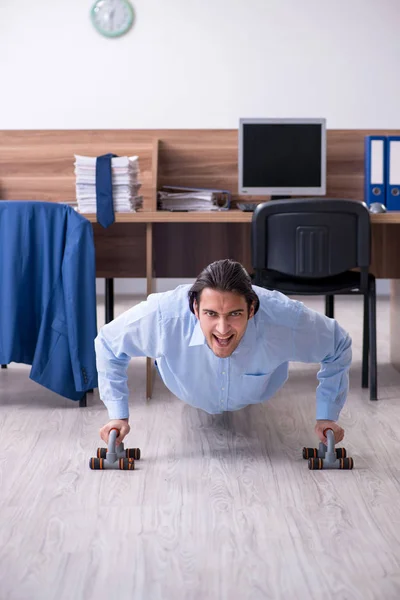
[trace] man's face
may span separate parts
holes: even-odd
[[[249,318],[252,318],[254,314],[254,307],[252,306],[249,315],[246,301],[243,296],[230,292],[223,292],[215,290],[206,287],[201,293],[199,305],[194,300],[194,309],[196,317],[199,319],[201,328],[208,345],[215,355],[221,358],[225,358],[230,356],[238,346],[246,330]]]

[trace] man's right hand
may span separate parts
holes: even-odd
[[[119,433],[116,439],[116,444],[117,446],[122,442],[126,435],[130,432],[130,428],[129,424],[128,419],[116,419],[110,421],[100,429],[100,437],[107,445],[110,431],[115,428],[119,431]]]
[[[325,433],[326,430],[331,429],[333,430],[335,443],[336,444],[342,441],[344,437],[344,429],[335,422],[330,420],[317,420],[315,427],[315,432],[319,438],[322,443],[327,444],[327,439]]]

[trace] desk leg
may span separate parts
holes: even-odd
[[[106,324],[110,322],[114,319],[114,280],[111,278],[106,278],[105,281],[105,322]]]
[[[146,223],[146,267],[147,289],[147,295],[152,294],[153,280],[153,251],[152,228],[152,223]],[[153,363],[153,359],[146,357],[146,398],[149,400],[152,396]]]
[[[152,396],[152,361],[154,359],[152,359],[148,357],[146,359],[146,396],[147,400],[150,400]]]
[[[390,300],[390,358],[392,366],[397,370],[400,371],[400,279],[392,279],[390,285],[391,285]]]

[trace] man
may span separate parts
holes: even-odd
[[[329,427],[334,431],[336,444],[344,438],[344,431],[336,422],[347,397],[348,387],[348,373],[351,362],[351,338],[335,321],[305,307],[303,303],[288,298],[284,295],[252,285],[249,275],[240,263],[228,259],[214,262],[204,269],[193,285],[182,285],[171,291],[150,295],[147,300],[132,308],[102,328],[95,342],[100,396],[108,410],[110,421],[100,431],[101,438],[107,443],[110,429],[114,427],[120,431],[117,441],[118,445],[130,430],[128,401],[127,368],[131,357],[146,356],[156,358],[158,370],[165,384],[174,395],[193,406],[212,413],[235,410],[269,399],[288,379],[288,362],[322,363],[318,375],[319,383],[316,394],[316,421],[315,431],[321,441],[326,442],[324,430]]]

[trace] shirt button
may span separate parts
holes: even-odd
[[[223,375],[225,375],[225,372],[222,372]]]
[[[222,389],[223,392],[225,388],[224,387],[220,388]]]

